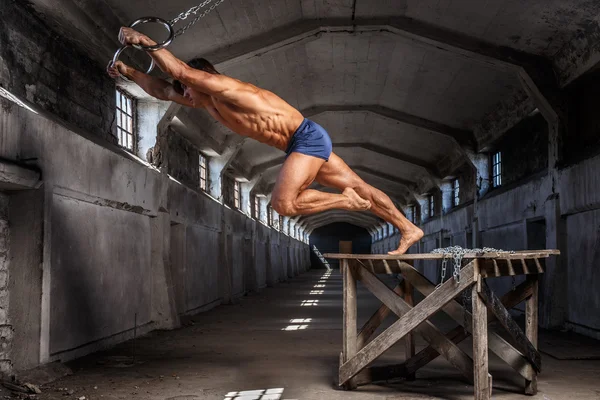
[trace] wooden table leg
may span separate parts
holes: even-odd
[[[405,350],[406,360],[411,359],[415,354],[415,348],[414,337],[412,333],[408,333],[405,338]],[[404,297],[405,302],[410,306],[414,306],[414,300],[413,296],[414,292],[414,289],[411,283],[404,279],[403,283]],[[406,380],[410,381],[414,381],[416,378],[415,373],[407,375]]]
[[[357,283],[352,270],[353,264],[347,259],[341,259],[341,266],[343,277],[343,362],[346,362],[357,354]],[[348,390],[356,389],[357,386],[354,380],[350,380],[344,387]]]
[[[488,375],[488,349],[487,326],[487,309],[484,302],[477,291],[479,285],[475,284],[472,289],[473,346],[474,378],[474,384],[475,388],[474,395],[474,400],[489,400],[491,397],[490,381]]]
[[[527,280],[532,283],[532,294],[526,301],[526,332],[526,336],[536,349],[538,348],[538,284],[539,280],[538,275],[528,275]],[[525,394],[529,395],[533,395],[537,394],[537,373],[533,368],[529,368],[531,375],[531,380],[526,380],[525,385]]]

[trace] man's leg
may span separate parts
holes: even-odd
[[[368,200],[371,204],[371,211],[378,216],[398,228],[401,234],[401,238],[398,249],[388,253],[395,255],[404,254],[412,245],[420,240],[423,236],[422,230],[417,227],[408,220],[402,214],[394,205],[388,196],[384,193],[365,182],[354,172],[347,165],[340,157],[332,153],[328,163],[324,164],[319,171],[315,179],[322,185],[343,190],[347,188],[352,188],[362,198]]]
[[[338,209],[358,211],[370,209],[371,203],[363,199],[351,188],[340,194],[326,193],[306,188],[313,182],[318,172],[326,162],[322,159],[294,152],[286,160],[278,176],[272,196],[271,203],[274,209],[281,215],[287,216],[308,215],[332,209]]]

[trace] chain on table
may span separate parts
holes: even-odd
[[[481,254],[485,253],[514,254],[514,251],[506,251],[489,247],[470,249],[466,249],[459,246],[450,246],[450,247],[434,249],[431,253],[438,254],[442,254],[445,256],[442,262],[443,265],[447,258],[453,258],[453,276],[456,282],[460,283],[460,273],[462,266],[462,262],[464,255],[470,253]],[[442,269],[442,279],[440,283],[442,285],[446,272],[444,266]]]
[[[470,253],[481,254],[485,253],[514,254],[514,251],[507,251],[488,247],[471,249],[466,249],[459,246],[450,246],[452,247],[434,249],[431,253],[438,254],[443,254],[442,264],[441,279],[439,284],[436,289],[440,287],[444,282],[446,271],[446,265],[448,258],[453,258],[453,276],[457,284],[460,282],[460,273],[462,266],[462,262],[464,255]],[[468,319],[467,312],[468,308],[468,304],[470,300],[469,289],[465,289],[462,294],[463,312],[464,316],[463,327],[467,334]],[[515,279],[513,276],[513,291],[515,287]]]
[[[197,23],[200,19],[204,17],[215,9],[215,8],[225,1],[223,0],[218,0],[209,7],[209,8],[205,10],[186,25],[178,30],[176,32],[174,36],[175,38],[183,34],[190,28]],[[198,5],[191,8],[187,11],[182,13],[179,16],[168,22],[172,25],[182,20],[185,20],[193,14],[195,15],[201,10],[212,2],[212,0],[206,0]]]

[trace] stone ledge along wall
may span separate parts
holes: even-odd
[[[11,307],[1,328],[10,325],[15,338],[3,335],[2,340],[12,340],[9,361],[13,369],[20,370],[58,360],[64,361],[131,339],[136,322],[138,335],[156,329],[170,329],[178,326],[179,316],[203,311],[221,304],[234,301],[246,293],[276,284],[307,270],[310,266],[309,246],[273,230],[239,212],[217,203],[206,195],[182,184],[110,143],[95,143],[56,123],[0,98],[0,157],[13,160],[17,154],[23,155],[42,171],[43,183],[40,189],[9,193],[9,222],[19,224],[10,231],[10,240],[0,244],[9,247],[8,286]]]

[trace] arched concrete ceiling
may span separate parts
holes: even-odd
[[[199,53],[206,54],[261,36],[275,36],[278,30],[302,20],[331,19],[346,21],[367,20],[396,17],[404,18],[421,24],[455,32],[465,36],[478,38],[492,44],[516,49],[528,53],[551,57],[578,34],[586,22],[598,14],[600,5],[593,1],[583,0],[475,1],[451,0],[441,2],[429,2],[417,0],[254,0],[250,4],[244,0],[226,0],[217,10],[199,22],[197,26],[173,44],[173,50],[183,58],[191,58]],[[96,25],[114,27],[119,20],[123,25],[143,16],[151,15],[171,19],[199,2],[186,0],[159,1],[141,0],[122,1],[118,0],[104,0],[105,8],[100,7],[95,0],[75,0],[74,3],[87,12],[94,13]],[[56,1],[32,0],[37,7],[55,18],[59,16],[76,26],[76,16],[66,15]],[[110,35],[112,30],[106,29],[104,33]]]
[[[570,82],[600,59],[600,54],[593,45],[600,37],[596,16],[600,13],[600,2],[585,0],[476,1],[472,0],[425,1],[416,0],[225,0],[219,7],[173,43],[170,50],[184,61],[201,55],[213,61],[224,72],[274,92],[327,129],[334,141],[334,149],[366,181],[393,196],[397,202],[411,201],[415,195],[437,184],[467,162],[465,151],[487,144],[493,135],[480,134],[481,126],[491,126],[499,105],[526,97],[520,80],[529,77],[534,80],[556,74],[560,85]],[[34,6],[53,26],[89,51],[102,68],[118,46],[116,39],[118,27],[142,16],[151,15],[170,19],[194,5],[195,1],[115,0],[31,0]],[[257,189],[271,191],[282,161],[283,153],[250,140],[243,142],[201,110],[179,109],[170,125],[208,155],[219,155],[235,147],[235,157],[229,168],[248,180],[261,178]],[[350,217],[344,212],[334,218]]]

